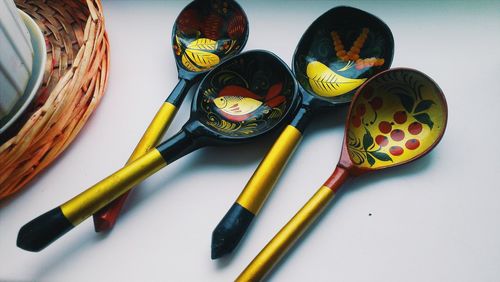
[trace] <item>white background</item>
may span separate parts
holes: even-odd
[[[232,281],[278,230],[329,176],[338,159],[346,111],[342,110],[319,117],[309,129],[273,193],[234,255],[215,261],[210,260],[211,232],[234,201],[273,141],[273,137],[242,146],[203,149],[181,159],[150,178],[135,192],[114,230],[106,235],[94,233],[92,221],[88,220],[39,253],[26,252],[15,246],[18,229],[28,221],[62,203],[123,165],[157,109],[178,80],[170,44],[171,27],[177,15],[188,1],[104,1],[104,8],[111,47],[111,68],[107,93],[78,138],[58,160],[16,197],[0,204],[0,281]],[[396,46],[393,66],[411,67],[425,72],[437,81],[447,97],[449,108],[448,128],[443,140],[431,154],[412,164],[356,179],[349,183],[319,221],[269,278],[278,281],[500,281],[500,186],[497,179],[500,174],[499,125],[498,108],[500,104],[500,2],[486,1],[400,1],[382,2],[369,1],[347,3],[379,16],[393,31]],[[308,25],[326,10],[343,3],[336,1],[240,1],[250,20],[250,36],[246,49],[269,49],[290,65],[295,46]],[[166,137],[173,135],[188,118],[190,99],[182,107]]]

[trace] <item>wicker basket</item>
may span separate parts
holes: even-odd
[[[25,116],[24,123],[19,125],[14,135],[0,146],[0,200],[18,191],[53,161],[74,139],[93,111],[103,95],[108,76],[109,54],[109,46],[104,26],[104,20],[100,0],[15,0],[17,6],[31,16],[43,31],[47,46],[47,61],[42,85],[38,92],[38,97],[33,107]]]

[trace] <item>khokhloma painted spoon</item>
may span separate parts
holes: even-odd
[[[438,144],[444,133],[447,121],[447,105],[444,95],[436,83],[426,75],[416,70],[399,68],[388,70],[373,77],[357,91],[350,108],[348,116],[340,160],[333,173],[323,185],[299,211],[262,250],[239,276],[235,281],[259,281],[263,279],[323,211],[344,182],[348,179],[362,174],[409,163],[427,154]]]
[[[303,134],[315,115],[322,111],[331,110],[350,102],[356,89],[369,78],[378,73],[389,68],[392,62],[394,47],[394,41],[391,30],[383,21],[371,14],[355,8],[342,6],[330,9],[313,22],[303,35],[296,49],[293,59],[293,71],[298,82],[302,101],[300,108],[292,121],[282,132],[256,170],[235,202],[214,230],[212,236],[212,259],[218,258],[232,251],[238,244],[270,193],[289,159],[299,144]]]
[[[234,0],[195,0],[189,4],[181,11],[173,27],[172,36],[172,42],[179,78],[179,82],[158,111],[135,148],[127,163],[128,164],[139,158],[158,144],[170,124],[192,85],[204,76],[224,59],[229,58],[241,52],[245,45],[248,37],[248,20],[242,8]],[[96,232],[108,230],[113,227],[127,198],[128,192],[97,212],[93,217]]]
[[[229,144],[236,144],[251,141],[281,127],[296,109],[298,103],[297,84],[288,66],[274,54],[266,51],[255,50],[242,53],[223,62],[208,74],[200,84],[192,104],[190,118],[178,133],[133,162],[61,205],[27,223],[20,229],[16,243],[20,248],[30,251],[40,251],[97,211],[157,171],[180,158],[202,147]]]

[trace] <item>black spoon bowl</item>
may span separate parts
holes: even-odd
[[[200,83],[195,101],[192,105],[190,121],[187,126],[196,135],[203,135],[204,140],[210,140],[209,144],[248,142],[269,132],[276,129],[281,124],[296,110],[298,102],[298,86],[292,74],[284,62],[271,52],[260,50],[246,52],[222,64],[213,71]]]
[[[183,156],[201,147],[248,142],[278,129],[297,110],[298,98],[298,86],[290,70],[283,61],[270,52],[257,50],[243,53],[222,63],[209,73],[200,84],[193,101],[190,119],[176,135],[154,148],[144,155],[60,206],[34,219],[22,227],[18,235],[17,244],[20,248],[30,251],[40,251],[95,212],[162,168]]]
[[[163,104],[152,121],[129,159],[128,164],[146,153],[158,143],[170,124],[192,85],[225,59],[229,58],[241,52],[248,39],[248,20],[242,8],[234,0],[196,0],[187,5],[178,16],[172,30],[172,43],[179,79],[178,84]],[[94,215],[94,223],[96,231],[103,231],[112,228],[118,217],[127,197],[127,193],[112,202]]]
[[[356,89],[372,76],[389,68],[392,62],[394,49],[394,39],[388,26],[377,17],[361,10],[349,7],[335,7],[326,12],[313,22],[303,35],[294,53],[292,68],[299,85],[301,100],[300,108],[291,122],[284,130],[260,164],[236,201],[215,229],[212,236],[212,258],[215,259],[233,251],[241,240],[253,219],[259,211],[273,188],[291,155],[298,145],[305,130],[314,115],[320,112],[333,109],[339,105],[346,105],[351,101]]]
[[[293,72],[301,87],[304,108],[308,106],[314,111],[319,108],[330,108],[338,104],[345,104],[350,103],[357,88],[363,84],[367,79],[380,72],[389,68],[392,64],[394,49],[394,39],[391,31],[385,23],[373,15],[358,9],[350,7],[335,7],[325,13],[313,22],[303,35],[295,51],[292,66]]]
[[[196,78],[201,74],[206,73],[221,62],[225,58],[233,56],[239,53],[246,44],[249,32],[247,16],[239,4],[232,0],[197,0],[192,2],[183,9],[177,18],[172,31],[172,45],[180,78],[190,80]]]

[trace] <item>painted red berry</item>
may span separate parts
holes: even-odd
[[[353,116],[351,121],[352,121],[353,126],[357,128],[360,127],[361,123],[361,118],[358,116]]]
[[[387,137],[383,135],[378,135],[377,137],[376,135],[375,141],[379,146],[384,147],[388,145],[389,141]]]
[[[189,35],[194,34],[200,29],[201,23],[198,18],[198,13],[197,11],[192,9],[188,9],[188,10],[183,11],[179,16],[177,20],[177,27],[181,32]]]
[[[242,36],[245,31],[246,27],[246,23],[245,18],[242,14],[238,13],[237,12],[229,22],[228,24],[227,31],[228,34],[231,39],[236,39]]]
[[[389,150],[390,154],[394,155],[395,156],[399,156],[403,154],[404,150],[399,146],[391,146]]]
[[[368,86],[363,89],[363,94],[362,94],[365,99],[370,99],[373,95],[374,89],[372,87]]]
[[[374,98],[370,101],[369,102],[371,106],[374,110],[377,110],[381,108],[383,103],[382,99],[380,97],[376,97]]]
[[[411,139],[409,140],[405,143],[405,147],[408,149],[413,150],[417,149],[420,145],[420,144],[419,140],[415,139]]]
[[[422,124],[421,124],[418,122],[414,122],[409,125],[408,130],[410,133],[414,135],[418,135],[422,130]]]
[[[382,133],[386,134],[390,132],[391,132],[392,128],[392,125],[390,123],[386,121],[383,121],[379,123],[379,129]]]
[[[399,141],[403,140],[405,135],[403,131],[399,129],[396,129],[392,131],[390,135],[393,140],[395,141]]]
[[[407,118],[406,112],[404,111],[399,111],[395,113],[393,117],[395,122],[399,124],[402,124],[406,122]]]
[[[358,116],[363,116],[366,112],[366,108],[364,104],[362,103],[357,106],[357,111],[356,111]]]

